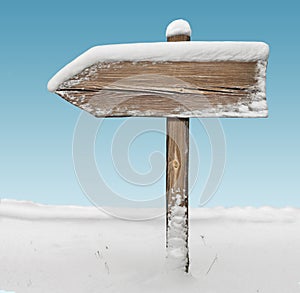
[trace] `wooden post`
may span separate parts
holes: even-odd
[[[166,172],[166,236],[167,258],[167,263],[172,267],[178,269],[183,269],[187,274],[189,270],[188,232],[188,179],[189,145],[189,118],[167,118],[167,134],[166,149],[167,147],[166,164],[167,169]],[[190,35],[175,35],[167,38],[167,40],[172,42],[183,41],[190,41]]]

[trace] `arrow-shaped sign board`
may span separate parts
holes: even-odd
[[[188,172],[189,150],[189,117],[267,117],[268,113],[265,92],[266,69],[269,51],[268,45],[261,42],[190,42],[190,28],[188,23],[182,20],[171,22],[167,30],[168,43],[151,43],[108,45],[95,47],[89,50],[59,71],[48,83],[48,89],[57,94],[72,104],[98,117],[167,117],[166,195],[167,203],[166,223],[167,229],[167,256],[172,266],[188,271],[189,266],[188,243]]]
[[[167,43],[151,43],[110,45],[94,47],[73,61],[56,74],[48,85],[49,90],[56,93],[66,100],[98,117],[140,116],[159,117],[267,117],[267,107],[265,93],[265,81],[266,67],[269,49],[265,43],[249,42],[169,42]]]

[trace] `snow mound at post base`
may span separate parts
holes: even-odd
[[[300,293],[299,265],[300,261],[300,210],[291,208],[275,209],[267,207],[259,208],[236,208],[190,209],[190,240],[191,276],[167,271],[165,267],[165,218],[160,218],[152,221],[138,222],[123,221],[110,217],[91,207],[49,207],[31,203],[2,200],[0,206],[0,290],[27,293],[53,292],[60,293],[70,292],[75,293],[89,292],[122,293],[153,292],[174,293],[178,292],[229,293],[269,292],[276,293]]]

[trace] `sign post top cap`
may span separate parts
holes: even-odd
[[[181,19],[177,19],[177,20],[172,21],[168,26],[166,30],[166,38],[180,35],[185,35],[191,37],[191,28],[189,24],[186,20]]]

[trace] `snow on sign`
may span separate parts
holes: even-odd
[[[72,104],[98,117],[126,117],[130,116],[167,117],[167,152],[166,189],[167,211],[166,215],[167,229],[167,258],[170,265],[188,272],[189,266],[188,241],[188,172],[189,150],[189,117],[267,117],[268,113],[265,92],[265,79],[269,48],[267,44],[260,42],[206,42],[190,41],[191,31],[189,24],[183,20],[176,20],[169,25],[166,32],[168,42],[108,45],[92,48],[61,69],[48,83],[48,90],[57,94]]]
[[[145,43],[108,45],[93,47],[60,70],[48,83],[49,91],[54,92],[74,105],[89,112],[97,117],[134,116],[173,117],[267,117],[267,107],[265,93],[265,75],[269,48],[267,44],[259,42],[196,42]],[[191,34],[183,21],[169,27],[166,35],[170,41],[176,40],[175,33]]]

